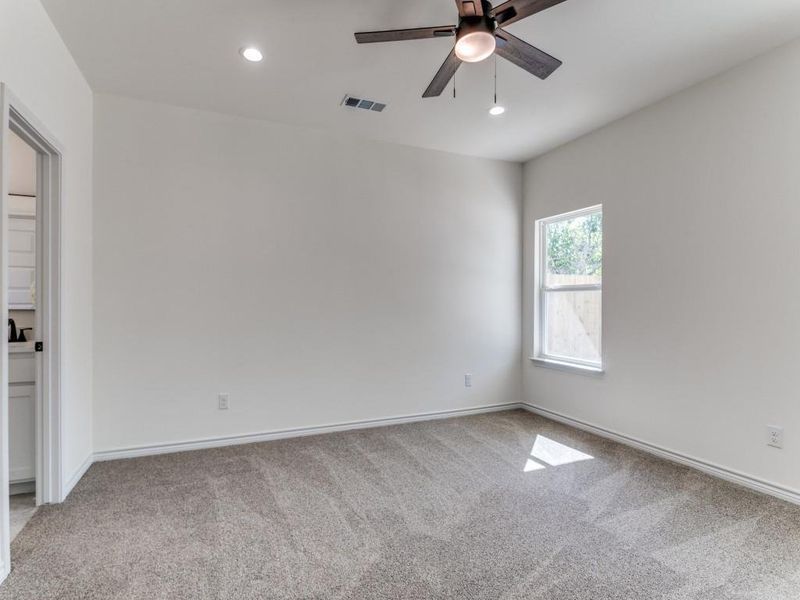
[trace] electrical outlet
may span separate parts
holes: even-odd
[[[468,373],[464,375],[464,385],[467,389],[468,388],[472,387],[472,374]]]
[[[772,447],[779,448],[783,448],[784,438],[784,429],[780,427],[772,426],[767,426],[767,445]]]
[[[228,410],[229,406],[229,394],[225,393],[220,393],[218,396],[218,410]]]

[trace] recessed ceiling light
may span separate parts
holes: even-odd
[[[241,55],[247,60],[251,62],[260,62],[263,58],[262,52],[254,47],[245,47],[240,50]]]
[[[506,108],[500,105],[495,105],[489,109],[489,114],[493,116],[497,116],[501,115],[505,112]]]

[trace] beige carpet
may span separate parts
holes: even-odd
[[[800,509],[518,410],[486,415],[99,464],[93,466],[64,505],[40,508],[12,545],[13,572],[0,590],[0,599],[313,599],[414,599],[639,600],[732,599],[797,600],[800,596]]]

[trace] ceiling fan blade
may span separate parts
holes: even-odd
[[[493,15],[498,26],[502,26],[510,24],[559,4],[565,0],[509,0],[493,8]]]
[[[503,30],[497,29],[495,33],[497,43],[495,52],[501,57],[506,59],[536,76],[544,80],[562,65],[561,61],[538,49],[519,38]]]
[[[455,0],[459,13],[459,17],[483,16],[483,9],[481,0]]]
[[[402,41],[420,39],[428,39],[440,37],[450,37],[456,34],[456,26],[449,26],[433,27],[367,32],[358,32],[354,34],[357,43],[368,43],[383,42]]]
[[[422,96],[424,98],[439,96],[452,78],[462,62],[455,54],[455,50],[453,49],[443,63]]]

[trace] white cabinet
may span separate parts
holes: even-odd
[[[35,356],[33,350],[33,342],[29,342],[25,344],[10,344],[11,348],[8,359],[9,371],[9,384],[31,384],[36,381],[35,372]],[[30,350],[28,351],[20,351],[16,349],[21,347],[22,350]]]
[[[30,217],[9,216],[9,280],[8,289],[10,309],[35,309],[36,253],[36,244],[35,219]]]
[[[9,386],[9,478],[11,483],[34,480],[35,476],[35,386],[31,384],[16,384]]]
[[[10,483],[34,480],[35,476],[35,386],[35,356],[33,352],[9,352],[9,453]]]
[[[32,383],[27,385],[9,385],[9,451],[10,469],[9,478],[11,483],[29,481],[35,478],[35,387]]]

